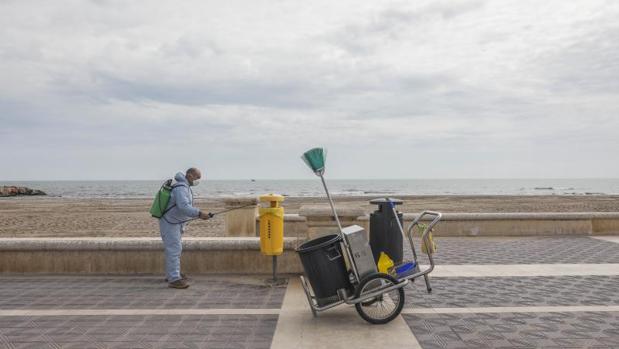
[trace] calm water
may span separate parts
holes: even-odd
[[[612,194],[619,195],[619,179],[444,179],[440,180],[420,179],[386,180],[327,180],[329,189],[332,193],[339,196],[419,195],[593,195]],[[159,188],[163,181],[14,181],[10,182],[0,181],[0,185],[20,185],[42,190],[53,196],[93,198],[151,198]],[[199,197],[254,196],[266,193],[278,193],[290,196],[310,197],[324,195],[320,180],[314,178],[306,180],[257,180],[253,182],[249,180],[212,180],[202,181],[200,185],[194,188],[194,192]]]

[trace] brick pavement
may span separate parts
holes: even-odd
[[[572,306],[619,305],[619,276],[538,276],[534,277],[434,277],[430,279],[434,290],[431,294],[426,293],[424,281],[418,280],[406,290],[406,306],[417,308],[484,307],[543,306]]]
[[[445,314],[403,315],[413,332],[424,349],[465,348],[552,348],[556,349],[579,348],[591,348],[606,349],[619,348],[619,312],[554,312],[552,313],[506,313],[484,314]]]
[[[277,315],[170,315],[168,316],[75,316],[13,317],[0,319],[2,335],[0,335],[0,346],[17,349],[32,348],[161,348],[269,348],[277,321]]]
[[[0,309],[86,309],[90,308],[113,309],[217,308],[280,308],[285,289],[280,287],[274,288],[264,286],[263,279],[253,277],[239,278],[212,276],[208,277],[200,276],[193,277],[190,288],[181,292],[171,292],[161,276],[109,276],[93,277],[87,276],[79,277],[66,275],[37,277],[5,276],[0,284]]]
[[[557,263],[579,263],[614,266],[619,260],[619,244],[585,237],[547,238],[440,238],[437,260],[447,272],[450,265],[474,264],[479,266],[478,274],[467,277],[447,273],[432,278],[434,293],[426,294],[421,279],[407,289],[407,304],[399,321],[383,327],[369,325],[360,320],[353,308],[346,307],[323,314],[314,320],[304,304],[304,297],[299,297],[299,304],[288,304],[298,310],[295,317],[287,319],[284,298],[291,289],[266,287],[261,278],[246,276],[195,276],[188,290],[170,290],[159,276],[3,275],[0,285],[0,348],[268,348],[274,343],[287,344],[279,337],[285,324],[294,330],[294,323],[283,324],[284,319],[298,321],[306,326],[301,333],[310,344],[312,336],[319,337],[324,347],[337,347],[330,336],[360,340],[359,348],[374,348],[384,342],[384,335],[404,336],[412,348],[416,339],[422,348],[481,348],[485,347],[522,348],[619,348],[619,270],[601,275],[516,276],[517,265],[532,264],[551,266]],[[506,275],[484,276],[484,270],[489,274],[500,265]],[[514,275],[508,274],[513,263]]]
[[[435,256],[435,263],[440,264],[562,264],[619,263],[619,244],[587,237],[571,236],[563,237],[511,237],[507,238],[487,237],[435,237],[438,247],[438,252]],[[405,256],[411,258],[409,245],[405,244]]]

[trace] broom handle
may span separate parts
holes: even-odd
[[[338,216],[332,199],[330,195],[325,181],[322,173],[318,173],[320,177],[328,199],[334,216],[337,223],[339,229],[338,234],[341,238],[341,242],[344,247],[343,251],[346,256],[345,260],[346,260],[351,267],[353,274],[358,282],[361,279],[359,274],[351,252],[350,247],[344,235],[341,223]]]
[[[340,231],[340,236],[342,235],[341,230],[342,232],[342,227],[338,216],[332,199],[330,195],[323,176],[321,174],[320,176],[323,185],[328,199],[333,213],[338,226]]]

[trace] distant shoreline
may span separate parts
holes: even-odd
[[[332,195],[333,198],[347,200],[345,201],[369,200],[373,198],[383,198],[387,197],[405,200],[420,199],[445,198],[468,198],[472,199],[479,198],[532,198],[563,197],[569,198],[588,197],[600,197],[615,198],[619,200],[619,194],[608,194],[588,193],[586,194],[490,194],[425,194],[413,195],[409,194],[401,195],[396,194],[382,195],[366,195],[362,196]],[[86,201],[91,200],[133,200],[137,201],[150,200],[151,197],[142,196],[130,197],[111,197],[113,196],[90,197],[60,196],[48,195],[46,196],[16,196],[0,197],[0,200],[74,200],[78,201],[82,200]],[[197,195],[194,197],[198,200],[221,201],[232,198],[249,197],[257,197],[264,194],[257,195],[237,196],[212,196],[212,197]],[[326,195],[308,196],[291,196],[283,195],[288,200],[305,200],[326,199]]]
[[[331,194],[337,197],[365,198],[391,196],[414,197],[449,196],[521,196],[539,196],[554,195],[584,197],[584,196],[619,195],[619,179],[460,179],[448,180],[444,179],[384,180],[328,180],[327,181]],[[40,190],[53,197],[86,198],[114,198],[133,199],[152,198],[160,188],[163,181],[50,181],[6,182],[0,181],[0,185],[21,185]],[[318,179],[311,177],[303,180],[259,180],[255,182],[234,180],[207,180],[192,189],[196,196],[216,198],[258,196],[269,193],[277,193],[293,198],[316,198],[324,196],[324,190]]]

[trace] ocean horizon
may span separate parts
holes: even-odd
[[[330,192],[336,196],[377,196],[390,195],[394,196],[429,195],[619,195],[619,178],[582,178],[566,179],[561,179],[335,179],[327,180]],[[45,191],[49,196],[72,198],[152,198],[163,182],[158,180],[65,180],[43,181],[10,181],[2,180],[0,186],[9,185],[24,186]],[[210,180],[202,181],[199,186],[192,188],[196,196],[201,198],[214,197],[256,196],[267,193],[276,193],[291,197],[317,197],[324,196],[324,191],[319,180],[314,179],[246,180]]]

